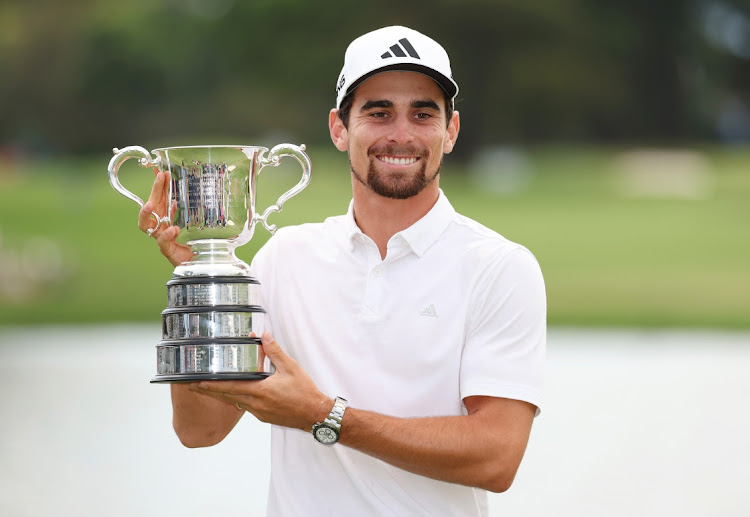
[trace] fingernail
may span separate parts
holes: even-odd
[[[152,211],[152,202],[149,200],[144,204],[143,209],[147,211]]]
[[[273,340],[272,336],[271,336],[270,332],[266,331],[264,331],[261,337],[261,340],[263,344],[268,344],[272,342]]]
[[[208,388],[208,384],[205,382],[201,382],[197,384],[197,388],[200,389],[205,390]]]

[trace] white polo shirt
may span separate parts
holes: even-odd
[[[523,400],[540,407],[546,332],[546,300],[540,267],[529,251],[455,211],[441,190],[438,201],[426,216],[389,240],[386,259],[382,260],[374,242],[357,228],[351,206],[347,215],[329,218],[326,222],[281,228],[257,254],[251,267],[261,283],[262,303],[268,312],[267,327],[280,345],[303,367],[323,393],[348,399],[350,406],[399,417],[449,416],[467,414],[461,400],[474,394]],[[417,476],[338,443],[330,448],[316,442],[311,433],[274,426],[272,433],[272,471],[267,515],[280,516],[323,515],[338,516],[452,516],[487,515],[485,491]]]

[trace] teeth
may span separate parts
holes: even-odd
[[[406,158],[402,157],[380,156],[379,159],[384,162],[389,164],[398,165],[408,165],[413,163],[417,161],[417,158],[413,157]]]

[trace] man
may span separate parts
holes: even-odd
[[[522,458],[540,399],[546,310],[543,280],[536,260],[525,248],[456,213],[438,186],[443,155],[452,151],[460,130],[459,115],[452,107],[458,88],[452,78],[447,54],[436,41],[405,27],[387,27],[359,37],[348,47],[338,84],[336,108],[329,113],[329,131],[335,147],[349,156],[353,195],[348,215],[329,218],[323,223],[281,228],[258,253],[252,263],[253,274],[261,281],[262,303],[269,313],[262,345],[277,371],[266,380],[172,385],[174,427],[183,444],[194,448],[219,443],[247,411],[272,427],[272,468],[268,510],[272,515],[486,515],[486,490],[500,492],[509,488]],[[142,231],[155,226],[148,214],[163,209],[167,176],[157,175],[152,196],[138,218]],[[175,227],[155,231],[160,250],[175,265],[189,257],[189,250],[174,243]]]

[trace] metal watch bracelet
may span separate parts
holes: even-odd
[[[319,422],[314,425],[312,431],[313,435],[317,441],[326,445],[332,445],[339,440],[341,424],[347,405],[347,400],[341,397],[336,397],[334,405],[331,411],[327,417],[323,422]]]
[[[341,424],[345,411],[347,407],[347,400],[341,397],[336,397],[334,405],[329,415],[326,419],[326,422],[335,426],[340,430]]]

